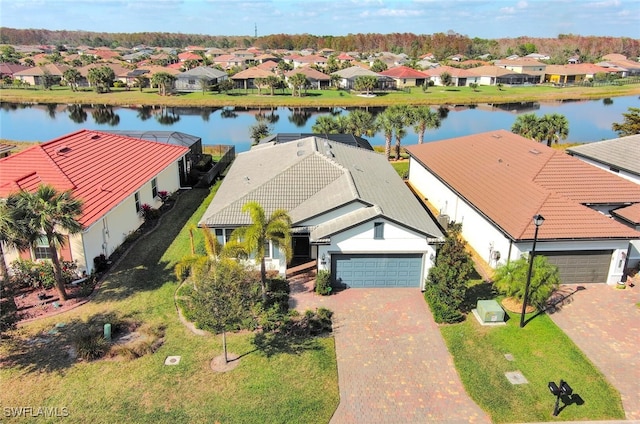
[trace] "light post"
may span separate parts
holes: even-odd
[[[535,253],[536,246],[539,227],[542,225],[545,219],[542,215],[536,214],[533,218],[533,222],[535,225],[534,239],[532,249],[529,260],[529,264],[526,283],[521,315],[520,324],[520,328],[523,328],[525,324],[525,315],[529,292],[529,286],[530,286],[532,270]]]

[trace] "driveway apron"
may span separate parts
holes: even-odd
[[[455,369],[450,355],[420,291],[416,289],[385,288],[381,289],[349,289],[328,297],[312,296],[321,301],[318,305],[334,310],[334,331],[339,379],[340,403],[331,420],[331,424],[422,423],[490,423],[489,418],[468,396]],[[294,296],[300,293],[301,299],[297,306],[311,307],[311,296],[298,290],[292,290]]]
[[[637,305],[640,301],[640,286],[619,290],[604,284],[589,284],[584,286],[585,290],[576,290],[578,286],[572,285],[563,286],[563,290],[570,294],[559,308],[549,314],[553,320],[574,342],[583,352],[601,371],[612,385],[620,392],[627,420],[640,420],[640,309]]]

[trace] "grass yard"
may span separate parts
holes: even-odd
[[[531,319],[523,329],[519,329],[519,314],[513,314],[506,326],[490,327],[481,326],[471,314],[466,321],[458,324],[441,326],[441,331],[466,389],[474,401],[490,415],[493,421],[498,423],[515,422],[542,422],[560,420],[592,420],[625,419],[619,393],[607,382],[605,378],[562,331],[544,314]],[[560,379],[566,380],[584,402],[571,404],[561,410],[558,417],[552,416],[555,399],[546,385],[552,380],[558,384]],[[512,385],[505,376],[505,372],[520,370],[529,383],[520,385]],[[513,354],[514,360],[510,361],[505,358],[506,353]]]
[[[222,353],[220,336],[196,336],[178,321],[173,299],[178,284],[173,274],[173,265],[190,250],[188,228],[197,222],[215,193],[215,188],[211,191],[198,189],[183,192],[174,208],[164,216],[160,229],[139,240],[131,252],[115,267],[91,302],[66,313],[29,324],[15,331],[0,345],[0,405],[4,407],[50,407],[67,408],[68,422],[193,423],[327,423],[339,402],[336,360],[333,337],[314,339],[302,346],[281,345],[268,350],[257,350],[251,333],[231,334],[227,336],[229,351],[242,356],[237,368],[224,374],[210,370],[210,360]],[[93,316],[106,322],[117,317],[133,319],[148,324],[165,326],[164,344],[154,353],[131,360],[104,360],[81,362],[70,360],[68,341],[74,330]],[[181,362],[174,366],[164,366],[164,359],[171,355],[181,355]],[[58,323],[66,323],[55,335],[46,334]],[[53,422],[61,419],[41,417],[41,422]],[[196,244],[201,242],[200,235],[195,231]],[[3,416],[3,422],[12,422],[12,418]]]
[[[97,93],[89,89],[73,92],[68,87],[54,86],[51,90],[6,88],[0,90],[1,101],[20,103],[28,102],[68,104],[68,103],[128,106],[151,105],[204,107],[240,106],[245,107],[354,107],[387,106],[398,104],[408,104],[419,105],[500,103],[570,99],[593,99],[640,94],[640,84],[628,84],[617,86],[587,87],[565,87],[561,88],[545,85],[530,87],[510,87],[480,86],[476,92],[469,87],[429,87],[425,93],[421,88],[414,88],[409,91],[377,92],[375,97],[360,97],[358,93],[335,89],[319,90],[308,90],[303,97],[293,97],[287,89],[284,93],[277,90],[272,97],[265,89],[260,95],[256,90],[235,90],[229,94],[221,94],[213,92],[175,93],[169,96],[160,96],[156,89],[132,90],[128,91],[123,88],[112,88],[109,93]]]

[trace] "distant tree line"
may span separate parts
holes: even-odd
[[[474,38],[454,32],[427,34],[400,33],[382,34],[378,33],[350,34],[343,36],[318,36],[307,34],[274,34],[260,37],[189,34],[157,32],[129,33],[113,33],[78,31],[34,29],[18,29],[2,27],[0,31],[0,44],[73,46],[84,45],[95,47],[124,47],[129,48],[142,44],[157,47],[168,47],[183,48],[189,45],[200,45],[207,48],[214,47],[223,49],[234,48],[240,49],[254,46],[266,49],[278,49],[299,50],[310,48],[317,50],[328,48],[339,51],[356,51],[364,53],[386,51],[406,54],[413,58],[426,53],[433,53],[438,60],[443,60],[452,55],[459,54],[472,58],[487,54],[497,58],[512,54],[524,55],[537,52],[549,55],[551,63],[566,63],[566,58],[577,55],[587,62],[610,53],[619,53],[631,58],[640,57],[640,40],[627,37],[604,37],[561,34],[556,38],[544,38],[522,37],[495,39]]]

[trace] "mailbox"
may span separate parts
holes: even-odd
[[[571,395],[573,391],[571,387],[564,381],[561,381],[560,388],[561,393],[564,395],[570,396]]]
[[[559,395],[560,393],[560,389],[555,382],[549,382],[548,385],[548,387],[551,393],[555,396]]]

